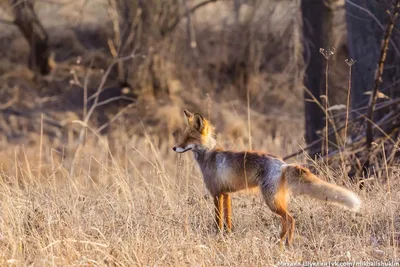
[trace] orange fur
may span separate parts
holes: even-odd
[[[214,196],[215,213],[217,226],[220,231],[223,231],[224,218],[223,218],[224,200],[224,196],[225,195],[221,194],[215,197]]]
[[[224,216],[226,224],[227,230],[230,232],[232,229],[232,219],[231,221],[232,215],[231,199],[231,195],[229,194],[224,194]]]

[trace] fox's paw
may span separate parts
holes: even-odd
[[[278,245],[279,243],[279,249],[282,251],[286,250],[284,249],[289,249],[293,246],[292,245],[288,240],[289,239],[283,240],[280,239],[278,240],[274,243]]]
[[[218,225],[214,227],[212,228],[214,228],[214,232],[217,234],[225,234],[229,235],[233,233],[234,231],[234,227],[228,228],[225,224],[224,226],[221,230]]]
[[[229,234],[233,233],[234,232],[234,228],[236,228],[232,225],[229,226],[225,224],[225,232]]]
[[[223,234],[224,233],[224,229],[219,228],[218,224],[217,226],[213,227],[213,232],[216,234]]]

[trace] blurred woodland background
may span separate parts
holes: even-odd
[[[7,202],[7,216],[14,217],[17,223],[0,232],[0,246],[4,245],[6,256],[34,262],[37,256],[54,248],[62,254],[66,249],[50,243],[64,235],[54,236],[54,229],[45,227],[46,215],[65,208],[46,206],[47,193],[42,193],[41,188],[50,188],[58,202],[72,198],[75,204],[90,198],[92,190],[106,199],[114,193],[123,200],[115,202],[119,209],[105,225],[109,226],[127,214],[132,216],[131,203],[167,203],[172,212],[164,216],[175,217],[174,198],[184,197],[193,204],[191,181],[198,187],[201,181],[193,163],[182,164],[183,158],[173,153],[171,148],[180,137],[184,126],[183,108],[202,113],[217,127],[217,138],[226,148],[263,150],[280,156],[286,160],[306,163],[324,177],[362,189],[367,183],[383,183],[399,176],[400,108],[400,0],[98,0],[0,0],[0,164],[3,198],[18,196],[36,204],[22,211],[15,206],[18,201]],[[354,241],[363,243],[373,231],[387,237],[381,242],[391,249],[383,253],[390,258],[395,256],[400,238],[398,221],[384,215],[394,212],[390,205],[383,209],[376,206],[369,214],[373,217],[376,210],[387,212],[379,217],[386,221],[363,220],[366,226],[356,233]],[[154,259],[144,250],[135,252],[150,257],[142,261],[132,256],[129,248],[143,245],[146,249],[153,250],[153,244],[131,236],[132,244],[117,244],[109,253],[108,247],[100,248],[109,262],[124,264],[145,265]],[[328,243],[316,257],[329,258],[334,251]],[[70,243],[70,259],[65,258],[65,263],[80,257],[74,252],[83,250]],[[300,254],[285,254],[286,259],[309,258],[308,252],[301,250]],[[32,237],[32,228],[36,239],[15,244],[16,236]],[[266,260],[262,258],[258,261],[261,265],[277,261],[276,253]],[[116,232],[97,226],[108,239]],[[378,186],[376,197],[381,200],[386,191]],[[75,215],[85,211],[78,209],[66,216],[74,221]],[[371,252],[363,252],[360,258],[374,254],[376,245]],[[153,220],[153,213],[142,215],[145,220]],[[58,228],[73,230],[73,225]],[[83,187],[67,186],[76,182]],[[178,211],[190,215],[190,209]],[[43,231],[50,231],[45,241]],[[84,222],[78,232],[86,230]],[[175,254],[170,262],[181,258]],[[38,225],[25,225],[32,220]],[[66,186],[66,191],[57,191]],[[9,186],[19,188],[12,191]]]
[[[284,139],[284,155],[288,155],[294,147],[302,143],[303,131],[308,145],[306,150],[311,156],[328,154],[330,145],[332,154],[343,154],[346,142],[353,148],[348,154],[352,162],[359,161],[352,171],[369,169],[369,157],[376,154],[370,144],[377,136],[388,138],[387,134],[395,131],[388,154],[394,157],[399,124],[398,107],[400,67],[399,58],[400,43],[397,1],[278,1],[266,0],[198,1],[178,0],[152,1],[126,0],[86,1],[1,1],[1,59],[0,70],[2,85],[1,128],[4,133],[3,144],[29,142],[31,132],[38,132],[42,113],[45,134],[62,140],[78,132],[81,126],[71,125],[71,120],[80,119],[105,134],[113,128],[119,117],[125,117],[124,122],[130,125],[129,132],[138,133],[142,123],[156,133],[165,134],[163,124],[175,138],[181,125],[180,110],[185,107],[200,111],[214,118],[223,118],[219,125],[229,124],[227,131],[233,136],[251,139],[251,127],[273,138],[277,135]],[[241,123],[236,117],[253,118],[255,123]],[[362,146],[368,146],[364,153],[352,153]],[[389,39],[386,51],[380,44]],[[382,71],[375,75],[382,61]],[[368,120],[373,124],[367,132]]]
[[[67,1],[53,2],[43,1],[2,2],[2,59],[1,63],[2,85],[2,130],[7,134],[3,136],[5,144],[29,139],[30,132],[38,132],[40,125],[40,115],[43,114],[44,132],[51,137],[64,138],[69,131],[78,131],[82,126],[69,124],[74,119],[84,119],[91,108],[95,106],[89,120],[91,126],[97,128],[103,125],[101,133],[108,133],[117,123],[109,123],[112,118],[129,126],[129,132],[140,134],[141,122],[152,132],[162,134],[165,140],[165,125],[172,135],[182,127],[182,108],[187,107],[219,119],[222,112],[235,114],[223,114],[221,124],[228,120],[233,134],[242,137],[247,135],[247,123],[234,126],[236,117],[247,119],[247,96],[250,102],[251,114],[260,123],[259,130],[275,136],[286,121],[299,121],[303,118],[301,89],[303,66],[301,42],[301,19],[298,3],[290,1],[279,2],[269,1],[240,2],[218,1],[116,1]],[[296,127],[304,128],[304,123],[299,123]],[[120,114],[121,109],[131,105]]]

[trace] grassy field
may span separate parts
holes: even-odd
[[[355,185],[345,184],[360,194],[364,207],[356,214],[304,197],[293,199],[290,208],[296,220],[297,227],[293,247],[280,250],[277,243],[280,229],[280,220],[270,212],[257,192],[240,192],[233,196],[233,213],[234,231],[230,234],[218,234],[213,226],[213,201],[207,196],[198,170],[190,153],[180,156],[166,150],[162,153],[150,136],[123,140],[122,132],[113,155],[104,137],[98,138],[88,133],[88,142],[77,156],[76,166],[73,175],[58,151],[40,143],[30,154],[23,149],[11,151],[8,157],[2,159],[2,164],[8,164],[9,171],[1,174],[0,193],[1,199],[0,248],[0,265],[21,266],[25,265],[40,266],[105,266],[269,266],[284,262],[312,261],[317,262],[337,261],[398,260],[400,235],[399,207],[400,199],[398,175],[399,169],[389,170],[391,179],[383,183],[371,179],[363,191],[358,191]],[[320,174],[323,179],[341,181],[341,171],[320,167]],[[272,143],[260,149],[268,150]]]
[[[269,209],[258,192],[239,192],[233,195],[233,233],[221,234],[215,230],[213,204],[203,184],[201,174],[190,152],[178,156],[172,149],[182,135],[184,108],[203,113],[217,128],[217,139],[226,148],[240,150],[251,148],[284,157],[305,146],[303,137],[304,129],[301,49],[299,43],[298,13],[294,1],[259,1],[263,8],[243,10],[243,25],[236,26],[229,3],[221,1],[198,11],[192,18],[199,50],[188,49],[185,25],[163,40],[145,57],[133,60],[128,70],[133,72],[132,84],[138,95],[133,103],[102,105],[94,109],[90,121],[84,122],[91,105],[84,105],[84,95],[93,96],[112,59],[107,41],[113,40],[110,20],[107,16],[107,0],[69,1],[37,1],[38,13],[49,33],[50,44],[56,63],[50,75],[43,77],[34,75],[26,66],[29,47],[24,39],[12,25],[0,24],[0,153],[0,266],[283,266],[287,263],[310,262],[400,261],[400,166],[384,167],[368,178],[362,191],[356,182],[350,182],[344,171],[316,163],[317,174],[323,179],[349,188],[358,193],[363,203],[360,213],[354,213],[304,197],[292,198],[290,210],[296,220],[294,246],[280,250],[279,245],[280,221]],[[347,88],[347,66],[344,62],[345,55],[338,55],[339,60],[332,65],[332,92]],[[112,72],[108,80],[111,88],[115,87],[116,73]],[[291,162],[305,163],[307,155],[301,155]],[[0,10],[0,15],[9,21],[11,13]],[[389,179],[381,179],[380,172],[386,172]],[[235,77],[244,71],[247,77]],[[239,35],[249,29],[250,35]]]

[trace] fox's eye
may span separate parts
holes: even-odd
[[[173,130],[172,136],[173,134],[174,139],[180,139],[178,138],[182,135],[182,131],[178,129],[174,131]]]
[[[196,143],[196,139],[191,137],[188,137],[186,141],[188,143]]]

